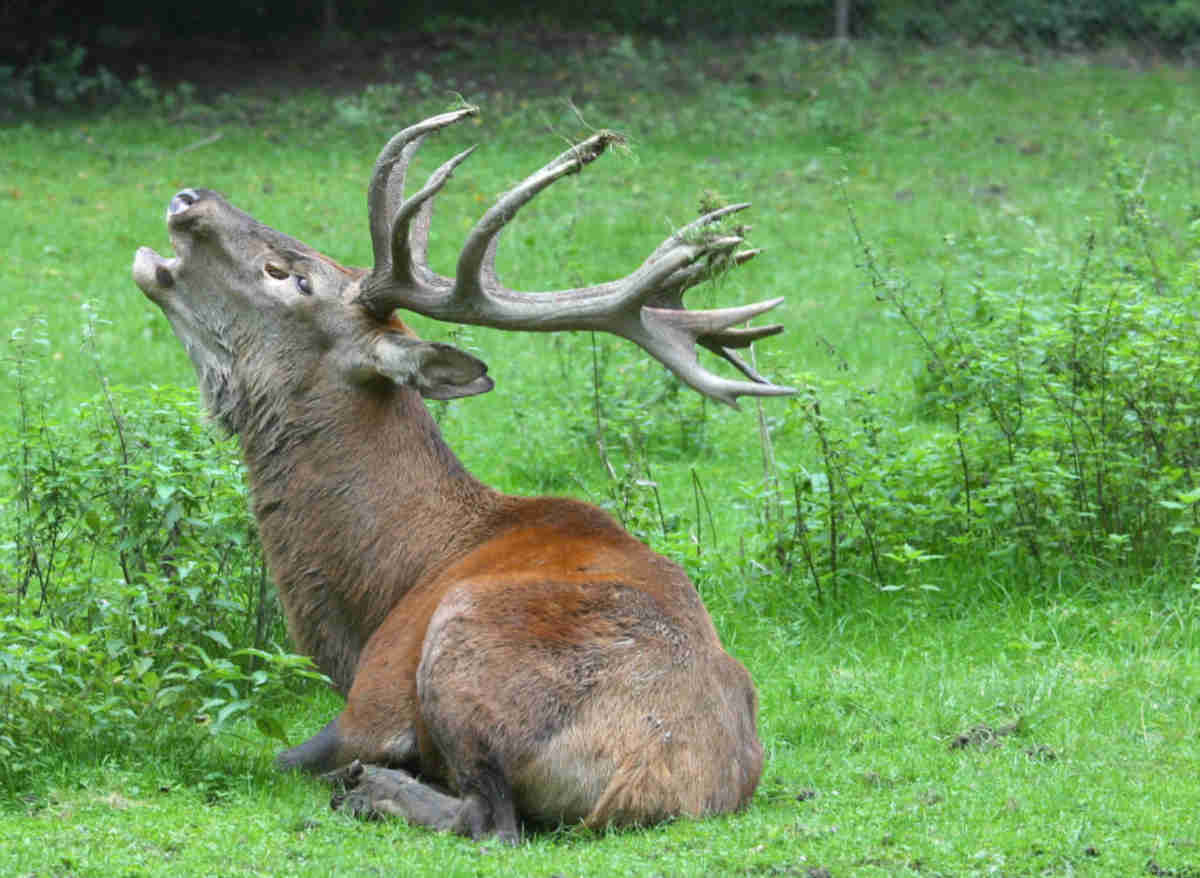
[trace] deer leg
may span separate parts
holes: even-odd
[[[456,831],[474,838],[493,834],[501,841],[507,844],[517,844],[520,839],[520,830],[515,808],[511,786],[505,777],[493,768],[478,766],[474,776],[459,778],[459,784],[465,793],[464,805]]]
[[[332,797],[331,806],[361,818],[392,816],[403,818],[410,823],[441,831],[450,831],[475,839],[495,834],[508,843],[515,843],[519,837],[516,827],[515,814],[511,814],[502,829],[495,819],[494,810],[482,795],[473,792],[460,799],[441,792],[401,770],[356,762],[325,777],[342,788]]]
[[[401,722],[375,727],[363,724],[352,702],[343,713],[330,722],[315,735],[297,746],[281,752],[276,758],[276,765],[283,770],[301,770],[311,774],[325,774],[356,760],[393,766],[412,763],[416,759],[415,730]],[[393,719],[389,713],[384,719]]]
[[[502,730],[511,721],[523,727],[522,717],[479,691],[480,680],[486,678],[477,665],[486,664],[491,652],[477,645],[493,633],[486,624],[481,633],[471,616],[470,593],[466,590],[443,601],[429,623],[417,673],[417,687],[423,731],[428,745],[421,750],[436,752],[449,783],[464,797],[463,822],[458,831],[478,838],[481,834],[493,834],[506,843],[515,844],[521,837],[513,786],[514,768],[520,761],[527,743],[521,734],[515,745]]]
[[[330,771],[338,766],[338,756],[342,748],[342,738],[338,728],[338,718],[334,718],[315,735],[304,742],[277,755],[276,766],[283,770],[300,770],[315,774],[319,774]]]

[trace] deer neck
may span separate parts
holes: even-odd
[[[347,388],[343,385],[329,393],[311,392],[293,395],[290,402],[238,426],[263,545],[297,649],[310,655],[341,691],[348,690],[364,643],[406,593],[467,550],[481,532],[498,495],[471,476],[444,441],[418,394],[406,388],[380,387]]]

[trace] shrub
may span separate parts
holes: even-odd
[[[193,735],[218,730],[239,717],[252,716],[264,734],[284,738],[275,712],[300,681],[320,678],[307,660],[283,649],[286,637],[266,573],[236,454],[206,424],[190,391],[153,386],[129,392],[108,388],[60,420],[49,403],[50,389],[35,382],[43,330],[37,321],[14,333],[10,371],[16,396],[13,416],[1,435],[12,462],[3,521],[8,534],[0,614],[0,781],[21,782],[43,753],[83,741],[93,750],[125,746],[152,733]]]
[[[781,475],[793,485],[792,496],[779,498],[789,514],[761,534],[758,556],[788,576],[809,579],[814,595],[837,597],[851,580],[890,590],[920,584],[916,568],[943,557],[959,567],[981,558],[1008,559],[1015,580],[1053,581],[1050,571],[1120,567],[1141,571],[1174,567],[1182,580],[1194,579],[1200,512],[1200,359],[1194,340],[1200,336],[1199,266],[1190,256],[1200,222],[1194,221],[1190,241],[1174,240],[1147,211],[1138,179],[1113,143],[1108,180],[1117,214],[1105,240],[1093,233],[1082,245],[1077,264],[1065,267],[1049,257],[1038,275],[1011,289],[980,281],[958,295],[943,288],[923,296],[898,272],[881,266],[850,208],[850,219],[861,250],[861,265],[877,298],[912,336],[919,362],[907,400],[803,378],[795,382],[808,389],[792,406],[815,440],[812,470],[797,464]]]
[[[907,2],[903,0],[877,0],[859,5],[863,32],[878,36],[915,39],[936,43],[955,41],[996,46],[1021,45],[1066,50],[1094,48],[1108,42],[1125,40],[1145,45],[1184,50],[1200,31],[1200,5],[1193,0],[1152,0],[1143,3],[1120,0],[1080,3],[1069,0],[1006,0],[997,3],[986,0],[945,0],[932,4]]]

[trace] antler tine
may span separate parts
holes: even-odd
[[[729,330],[734,324],[746,322],[776,307],[783,302],[783,297],[728,308],[693,311],[671,308],[643,307],[643,315],[652,315],[691,334],[698,339],[702,336],[712,336]],[[751,333],[759,332],[767,327],[749,329]]]
[[[425,136],[479,112],[477,107],[469,106],[428,118],[397,133],[385,145],[377,157],[368,190],[368,204],[372,244],[376,272],[391,264],[392,255],[391,236],[394,227],[391,220],[397,202],[402,200],[407,168]]]
[[[444,163],[433,173],[420,191],[403,201],[395,213],[390,236],[391,244],[390,264],[392,277],[396,283],[407,285],[414,281],[414,261],[424,270],[429,225],[428,216],[413,227],[412,220],[420,213],[429,213],[423,209],[432,207],[432,198],[441,190],[456,168],[474,152],[476,147],[472,146]]]
[[[666,366],[682,381],[698,391],[738,409],[736,396],[776,396],[794,394],[794,389],[772,384],[747,365],[727,348],[749,346],[753,341],[776,334],[784,328],[778,324],[752,328],[730,329],[733,324],[745,322],[776,307],[784,301],[781,297],[731,308],[690,311],[674,308],[642,307],[641,314],[645,337],[631,337],[635,341]],[[701,367],[695,354],[696,343],[724,358],[751,379],[753,383],[730,381],[711,374]]]
[[[715,353],[730,363],[755,383],[766,385],[771,383],[764,377],[733,352],[727,348],[701,341],[700,343],[707,349]]]
[[[669,369],[681,381],[698,392],[737,409],[741,408],[736,400],[740,396],[767,397],[793,395],[797,391],[793,388],[772,384],[744,363],[738,356],[723,348],[715,351],[745,374],[752,381],[737,381],[717,376],[700,366],[695,350],[697,341],[707,348],[713,349],[702,340],[665,322],[660,323],[653,315],[645,312],[657,311],[664,313],[660,309],[643,309],[645,329],[630,338]],[[676,314],[680,312],[670,310],[665,313]]]
[[[765,326],[755,327],[730,328],[720,332],[709,333],[697,338],[697,342],[708,349],[723,356],[722,350],[729,348],[747,348],[754,342],[780,333],[784,328],[782,324],[770,324]]]
[[[701,233],[704,228],[734,213],[739,212],[751,206],[749,202],[727,205],[707,213],[677,230],[660,244],[658,248],[646,259],[650,262],[663,252],[678,244],[692,239]]]
[[[613,132],[602,131],[568,149],[504,195],[477,221],[462,248],[456,269],[455,284],[455,295],[462,300],[486,297],[488,284],[482,282],[485,277],[494,277],[494,258],[497,236],[516,214],[518,210],[551,184],[565,176],[577,172],[600,156],[610,144],[625,142],[621,136]]]
[[[721,265],[714,265],[710,260],[699,260],[677,271],[671,285],[663,285],[661,292],[647,300],[647,305],[682,309],[686,307],[683,301],[683,294],[689,289],[715,277],[722,271],[743,265],[762,252],[761,248],[723,254],[728,261]]]
[[[422,136],[474,112],[473,108],[430,119],[396,136],[381,154],[371,186],[372,234],[377,260],[375,271],[364,281],[359,297],[380,317],[399,306],[444,321],[526,331],[601,330],[636,342],[694,390],[737,408],[738,396],[780,396],[796,392],[770,383],[731,352],[782,330],[780,326],[734,327],[779,305],[780,298],[731,308],[688,311],[682,294],[721,270],[746,263],[761,251],[742,250],[744,226],[729,234],[712,226],[749,205],[733,204],[705,214],[668,236],[635,270],[623,278],[595,285],[535,294],[508,289],[497,279],[494,260],[500,233],[521,207],[557,180],[582,169],[621,137],[604,131],[567,150],[505,194],[476,222],[461,251],[453,279],[437,274],[426,264],[425,249],[434,197],[470,152],[461,153],[440,166],[417,194],[403,200],[403,176]],[[706,348],[734,365],[749,381],[728,380],[706,371],[697,360],[697,346]],[[394,204],[393,217],[384,225],[382,208]]]

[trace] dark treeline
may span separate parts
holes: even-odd
[[[841,6],[850,36],[1075,50],[1117,42],[1132,43],[1146,50],[1189,54],[1200,35],[1200,4],[1194,0],[822,0],[695,0],[687,4],[662,0],[613,0],[605,4],[581,4],[567,0],[540,0],[534,3],[505,0],[433,0],[384,4],[359,0],[211,0],[203,3],[165,3],[142,0],[115,0],[102,4],[80,4],[63,0],[0,0],[0,68],[18,71],[67,46],[85,48],[93,60],[119,70],[123,62],[186,51],[187,39],[199,46],[214,41],[250,47],[289,41],[301,42],[329,32],[360,36],[384,32],[443,31],[469,23],[481,26],[515,25],[524,22],[546,27],[653,35],[667,38],[697,35],[716,37],[740,36],[769,31],[785,31],[815,38],[833,37]]]

